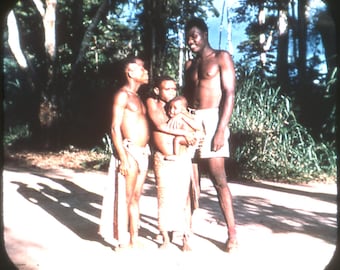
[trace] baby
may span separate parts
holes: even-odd
[[[192,131],[196,133],[197,143],[193,147],[192,152],[193,150],[192,157],[193,157],[195,151],[203,139],[204,135],[204,131],[202,123],[199,122],[194,119],[193,115],[190,114],[188,110],[188,104],[186,98],[183,96],[177,96],[170,101],[167,105],[167,113],[170,118],[168,124],[170,128],[179,129],[183,129],[188,131]],[[184,136],[175,136],[173,142],[173,155],[165,157],[168,160],[173,160],[177,156],[181,154],[188,149],[188,144]]]

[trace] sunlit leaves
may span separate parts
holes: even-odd
[[[336,156],[334,146],[316,142],[309,133],[307,129],[297,122],[292,106],[291,100],[286,96],[281,95],[279,89],[275,89],[270,86],[268,82],[259,80],[257,75],[253,72],[245,72],[239,79],[239,83],[236,95],[236,102],[232,118],[231,128],[234,135],[235,150],[234,157],[239,163],[241,168],[241,174],[245,177],[249,178],[297,181],[307,181],[315,179],[335,179],[336,171]]]

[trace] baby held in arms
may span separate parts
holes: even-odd
[[[203,141],[205,135],[203,126],[201,122],[195,120],[194,115],[190,114],[188,110],[188,102],[184,96],[177,96],[170,101],[167,105],[167,113],[169,117],[168,126],[173,129],[181,129],[189,131],[195,132],[196,139],[196,144],[192,146],[188,145],[187,139],[183,136],[175,136],[173,140],[173,155],[169,155],[165,157],[168,160],[174,160],[178,156],[189,151],[193,158],[195,151]]]

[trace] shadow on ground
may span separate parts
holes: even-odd
[[[57,175],[54,177],[47,176],[47,173],[53,173],[53,171],[40,170],[36,168],[32,169],[16,168],[6,168],[6,169],[19,172],[24,172],[47,178],[52,181],[62,186],[66,191],[55,189],[43,183],[38,183],[39,189],[33,188],[29,185],[18,179],[12,183],[17,185],[17,192],[31,203],[38,205],[61,223],[66,226],[81,238],[93,241],[97,241],[105,245],[109,245],[98,235],[98,224],[82,216],[100,218],[100,209],[94,205],[101,205],[102,201],[102,196],[82,188],[71,181],[64,179]],[[268,228],[275,233],[289,233],[293,232],[302,233],[319,238],[333,244],[335,243],[335,233],[334,226],[336,226],[335,215],[310,211],[303,213],[300,211],[280,205],[273,204],[270,201],[258,196],[234,196],[233,200],[235,216],[238,225],[245,225],[260,224]],[[336,203],[336,196],[331,194],[315,193],[252,182],[233,182],[235,183],[248,186],[293,194],[332,203]],[[215,195],[210,192],[202,190],[200,201],[200,207],[208,212],[209,216],[214,219],[220,224],[225,224]],[[141,219],[145,226],[140,228],[140,235],[153,241],[156,239],[157,221],[155,217],[142,214]],[[152,180],[148,179],[145,186],[144,196],[156,197],[156,189]],[[200,235],[200,237],[205,238],[223,250],[223,243],[218,242]],[[325,220],[334,220],[334,224],[331,222],[325,222]]]

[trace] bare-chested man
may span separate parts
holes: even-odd
[[[173,154],[173,144],[175,136],[184,136],[190,145],[195,142],[194,137],[194,133],[186,130],[171,128],[168,124],[169,119],[165,107],[167,103],[177,95],[177,87],[175,82],[170,76],[162,76],[156,81],[154,89],[155,97],[148,98],[146,103],[149,117],[151,121],[153,146],[155,150],[154,157],[154,169],[157,185],[158,209],[158,221],[159,229],[163,237],[163,243],[160,248],[168,247],[170,240],[170,232],[179,232],[183,233],[183,243],[182,250],[186,251],[190,249],[187,236],[190,230],[190,210],[188,205],[190,185],[191,163],[191,156],[185,153],[175,160],[167,160],[166,157]]]
[[[119,173],[125,177],[126,185],[126,196],[128,223],[130,236],[130,240],[129,244],[132,248],[136,246],[138,237],[138,230],[140,214],[139,207],[139,202],[145,180],[148,167],[148,160],[150,152],[148,145],[149,137],[149,133],[148,122],[146,113],[146,109],[141,99],[138,95],[138,91],[141,85],[147,84],[149,79],[147,70],[144,67],[144,62],[140,59],[136,57],[131,57],[123,61],[122,67],[124,74],[125,84],[119,88],[113,99],[111,133],[113,144],[119,163]]]
[[[186,62],[185,71],[185,85],[184,94],[187,98],[190,106],[196,110],[196,116],[203,122],[206,134],[200,153],[200,160],[199,165],[204,161],[207,165],[211,177],[217,192],[220,205],[222,211],[228,228],[228,238],[225,250],[228,252],[237,246],[235,224],[231,193],[227,183],[227,179],[225,171],[225,157],[229,157],[229,146],[228,142],[229,134],[229,130],[228,126],[230,121],[234,105],[235,89],[235,73],[233,61],[231,55],[226,51],[213,49],[210,45],[208,39],[208,30],[207,26],[203,20],[199,18],[193,18],[187,22],[185,28],[187,45],[195,56],[195,58]]]

